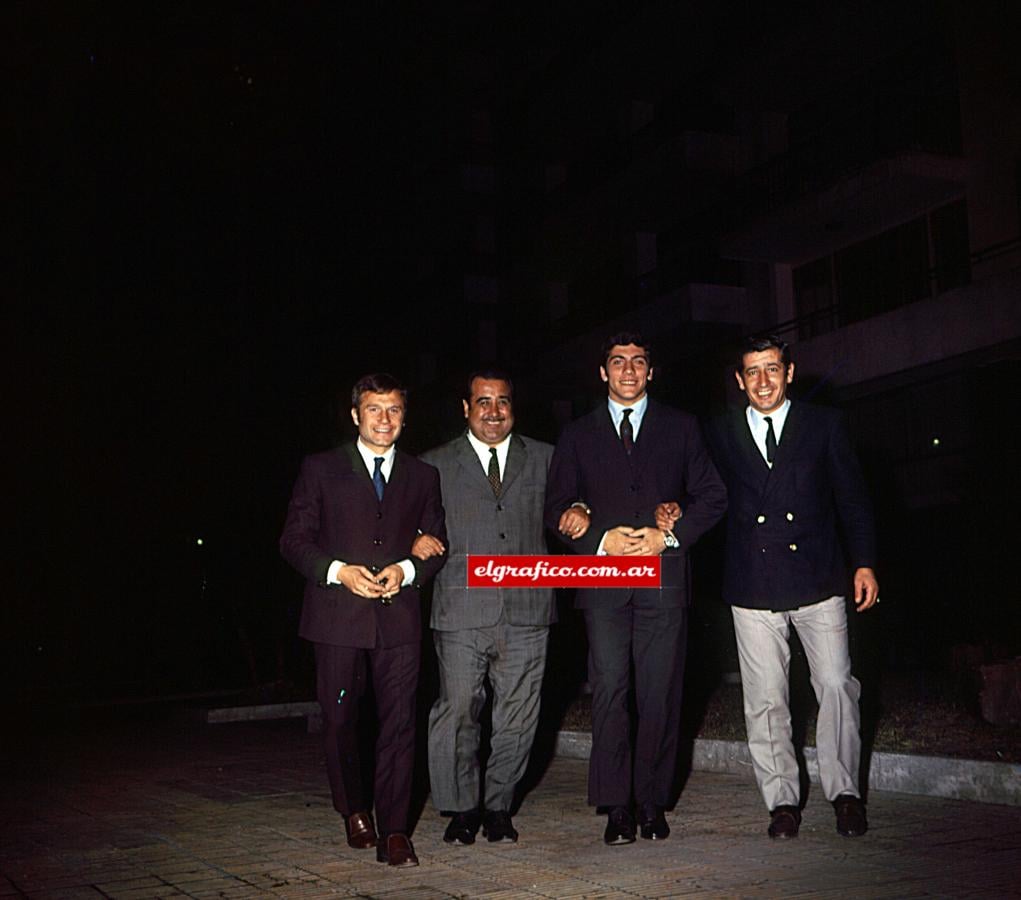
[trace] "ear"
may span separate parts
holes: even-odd
[[[734,373],[737,384],[740,390],[744,392],[746,389],[745,383],[740,373],[736,371]]]
[[[600,377],[603,382],[608,382],[608,377],[605,368],[601,365],[599,370],[600,374]]]
[[[469,404],[467,400],[462,400],[464,416],[467,420],[469,417]]]
[[[794,376],[794,370],[795,366],[793,362],[791,362],[788,367],[786,382],[788,384],[792,383]]]
[[[650,368],[648,373],[647,380],[651,382],[653,379],[654,373],[654,369]]]
[[[356,427],[360,425],[359,420],[358,410],[352,407],[351,414],[352,420]]]

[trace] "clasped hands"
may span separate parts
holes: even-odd
[[[339,570],[336,577],[349,591],[355,595],[372,599],[388,600],[398,593],[404,578],[404,570],[395,563],[387,566],[376,575],[365,566],[350,564],[342,566]]]
[[[656,527],[632,528],[623,524],[607,530],[601,548],[609,555],[630,555],[647,556],[660,555],[665,548],[665,532],[670,531],[682,514],[679,504],[675,502],[660,503],[656,510]],[[558,524],[559,532],[576,540],[583,536],[587,531],[591,523],[591,516],[581,506],[571,506],[562,514]]]

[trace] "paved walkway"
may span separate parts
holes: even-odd
[[[586,762],[555,758],[514,819],[523,837],[517,845],[446,846],[441,840],[444,823],[427,804],[413,837],[422,866],[394,871],[375,862],[373,851],[351,851],[343,841],[340,819],[330,808],[319,738],[306,734],[301,721],[198,726],[151,722],[100,728],[59,748],[40,741],[5,739],[4,787],[0,794],[0,897],[66,898],[263,897],[482,898],[504,900],[519,898],[812,897],[1021,897],[1021,808],[879,792],[870,795],[870,834],[860,839],[842,839],[834,832],[832,811],[815,789],[808,803],[799,839],[782,845],[765,837],[766,818],[752,783],[739,776],[695,772],[687,783],[677,811],[668,816],[675,833],[665,842],[606,848],[601,841],[603,821],[584,804]]]

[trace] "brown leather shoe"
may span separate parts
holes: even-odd
[[[367,849],[377,845],[378,838],[370,814],[366,812],[356,812],[345,818],[345,826],[348,845],[355,849]]]
[[[377,845],[377,861],[382,862],[394,867],[411,867],[419,865],[419,861],[414,851],[412,844],[406,835],[402,833],[391,833],[382,838]]]
[[[864,804],[860,798],[850,794],[841,794],[832,802],[836,813],[836,830],[840,835],[849,837],[862,836],[867,830],[867,821]]]
[[[797,837],[801,820],[800,810],[796,806],[786,805],[781,805],[771,811],[771,820],[768,830],[769,838],[785,840]]]

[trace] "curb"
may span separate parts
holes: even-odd
[[[1021,765],[939,757],[928,757],[876,751],[871,754],[869,769],[869,789],[1016,806],[1021,806]],[[695,739],[691,764],[694,770],[746,776],[753,781],[751,756],[745,742]],[[558,733],[555,753],[569,758],[588,759],[591,752],[591,736],[587,733],[562,731]],[[804,747],[804,756],[809,779],[814,784],[820,783],[815,747]]]
[[[874,751],[869,762],[869,789],[1021,807],[1021,765],[1016,764],[912,755]],[[321,731],[319,704],[312,701],[203,710],[198,713],[199,718],[210,724],[307,717],[309,733]],[[693,770],[745,776],[753,781],[751,758],[745,742],[695,739],[691,763]],[[559,731],[555,746],[555,755],[577,759],[589,759],[591,752],[591,736],[589,732]],[[804,747],[804,757],[809,780],[815,784],[820,783],[815,747]]]

